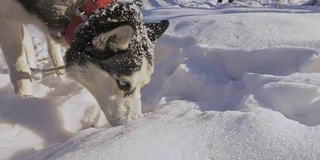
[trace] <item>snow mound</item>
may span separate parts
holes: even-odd
[[[313,143],[320,140],[318,135],[320,128],[310,128],[284,118],[282,114],[266,109],[260,108],[256,103],[252,102],[252,96],[248,96],[240,105],[244,108],[256,108],[252,111],[248,112],[235,111],[223,112],[202,112],[196,109],[197,104],[180,101],[172,101],[160,110],[145,117],[137,120],[125,126],[116,127],[106,130],[91,130],[72,138],[62,145],[54,147],[40,154],[36,154],[25,159],[52,159],[56,160],[75,159],[90,159],[94,156],[96,160],[109,158],[111,160],[121,159],[144,160],[152,159],[157,160],[167,159],[174,160],[215,159],[311,159],[315,159],[320,156],[319,147],[319,143]]]
[[[150,83],[142,91],[142,104],[145,115],[122,126],[110,128],[94,98],[80,85],[64,76],[44,75],[35,75],[36,79],[33,82],[37,98],[25,98],[11,94],[13,89],[4,63],[0,62],[0,160],[41,160],[54,159],[58,160],[77,159],[117,160],[126,159],[139,160],[156,159],[180,160],[211,159],[320,159],[320,100],[320,55],[319,48],[320,34],[314,26],[320,26],[319,15],[316,7],[294,7],[289,5],[299,1],[284,2],[284,9],[274,9],[267,7],[273,3],[266,1],[236,1],[234,6],[215,8],[215,1],[203,0],[199,1],[179,0],[144,0],[144,5],[155,9],[144,11],[145,21],[154,21],[162,19],[169,19],[171,24],[165,35],[157,41],[155,52],[155,72]],[[42,37],[30,27],[32,35],[36,35],[37,59],[47,56]],[[50,61],[42,61],[37,67],[51,67]],[[155,7],[169,7],[159,9]]]
[[[169,17],[167,13],[174,12],[174,9],[170,9],[155,11],[151,11],[146,13],[152,17],[155,13],[157,15],[157,19],[166,18],[173,18],[170,22],[171,26],[167,32],[169,34],[183,36],[197,37],[197,42],[201,44],[206,44],[216,48],[240,50],[254,50],[266,48],[274,46],[297,46],[320,49],[320,33],[314,26],[320,26],[320,21],[317,20],[319,15],[306,12],[302,10],[292,14],[282,10],[268,13],[263,9],[250,9],[249,11],[246,9],[238,8],[236,9],[232,9],[220,11],[208,10],[210,11],[196,9],[192,12],[186,12],[178,13],[178,16],[182,16],[181,18]],[[190,19],[194,19],[194,21],[190,21]]]
[[[0,135],[2,135],[0,141],[0,159],[5,160],[26,155],[47,147],[55,143],[59,143],[65,141],[74,134],[84,129],[95,127],[108,126],[104,115],[96,103],[94,98],[85,90],[76,83],[61,77],[48,76],[41,81],[41,84],[35,84],[36,90],[40,93],[39,97],[44,94],[44,98],[25,98],[15,95],[0,95]],[[10,86],[10,92],[12,89]]]

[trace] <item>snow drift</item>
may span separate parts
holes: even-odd
[[[143,2],[147,9],[144,13],[146,22],[167,18],[171,23],[170,28],[159,40],[156,45],[155,70],[151,83],[142,90],[142,102],[145,115],[122,126],[110,128],[93,97],[79,85],[63,76],[45,75],[35,75],[34,87],[38,98],[24,98],[11,94],[12,90],[5,64],[1,64],[0,82],[0,159],[17,159],[30,160],[55,159],[59,160],[74,159],[100,159],[117,160],[121,159],[144,160],[170,159],[174,160],[251,159],[320,159],[320,87],[320,54],[319,49],[320,35],[315,26],[320,26],[318,7],[301,7],[290,5],[292,3],[298,4],[298,1],[285,2],[282,9],[272,9],[263,2],[253,1],[236,1],[234,6],[215,8],[215,2],[206,0],[198,1],[175,1],[155,0]],[[45,57],[46,49],[43,43],[37,45],[38,49],[37,58]],[[30,28],[36,37],[35,41],[43,42],[41,36],[34,28]],[[38,66],[50,66],[50,62],[44,61]]]

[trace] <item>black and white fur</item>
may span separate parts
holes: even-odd
[[[72,43],[66,53],[65,61],[67,76],[78,82],[86,88],[96,99],[110,124],[113,125],[118,125],[129,119],[133,118],[141,114],[140,92],[141,88],[149,82],[153,71],[153,57],[154,42],[162,35],[169,25],[168,21],[163,21],[155,23],[142,23],[141,1],[135,1],[131,2],[118,0],[117,2],[105,8],[98,11],[93,15],[81,26],[76,31],[73,37]],[[54,65],[59,66],[63,63],[59,54],[58,44],[64,44],[63,35],[71,18],[75,13],[75,8],[81,4],[84,0],[0,0],[0,44],[10,71],[10,77],[15,89],[15,93],[23,95],[32,95],[31,80],[31,73],[27,58],[29,54],[34,54],[30,37],[27,32],[23,28],[23,24],[32,24],[38,26],[45,34],[47,38],[49,53],[53,59]]]

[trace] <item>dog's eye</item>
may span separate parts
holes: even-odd
[[[117,81],[118,86],[120,89],[125,91],[130,90],[131,86],[130,83],[126,82],[127,81],[119,80],[117,78],[116,82]]]

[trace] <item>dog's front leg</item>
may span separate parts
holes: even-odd
[[[23,51],[25,52],[30,69],[31,68],[37,68],[36,60],[36,56],[34,48],[34,44],[29,32],[28,33],[28,29],[25,27],[23,27]]]
[[[61,51],[60,45],[55,42],[51,37],[50,35],[46,35],[47,45],[48,49],[48,53],[51,59],[52,63],[54,67],[59,67],[64,65],[64,61],[62,56]],[[58,75],[62,75],[66,72],[63,70],[57,70],[56,73]]]
[[[0,32],[0,44],[6,61],[9,69],[11,82],[13,83],[15,92],[17,94],[28,96],[32,95],[31,75],[31,71],[27,60],[27,56],[25,52],[24,39],[25,33],[23,29],[23,24],[17,21],[8,20],[0,18],[0,25],[1,23]]]

